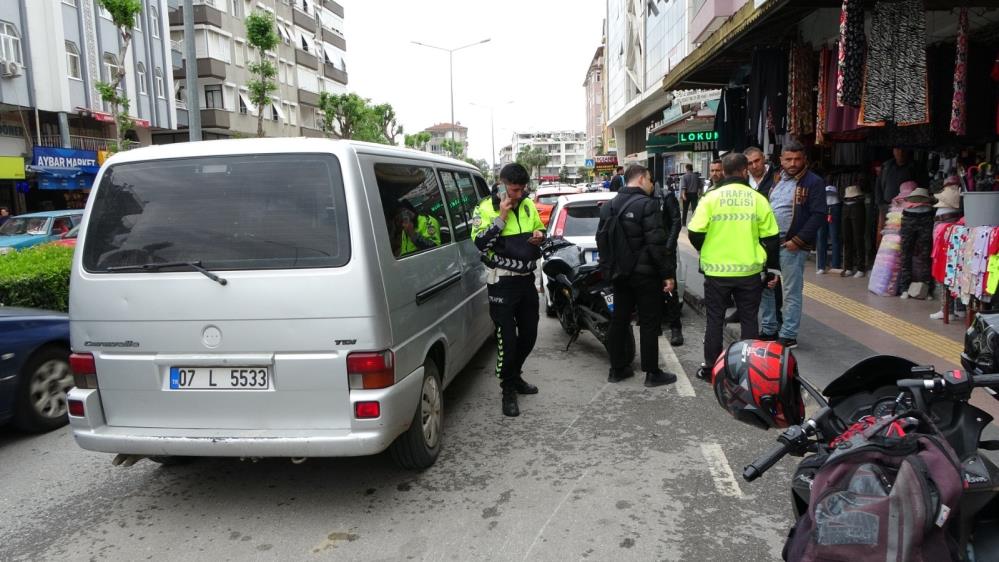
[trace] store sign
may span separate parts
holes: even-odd
[[[675,152],[709,152],[717,150],[718,133],[714,131],[701,131],[697,132],[674,133],[648,137],[646,148],[650,153]]]
[[[24,128],[18,125],[14,125],[2,123],[0,123],[0,136],[5,137],[9,137],[24,138]]]
[[[97,155],[96,151],[91,151],[63,148],[40,147],[36,146],[33,149],[33,154],[32,165],[56,168],[78,168],[84,166],[98,166]]]
[[[677,133],[678,142],[682,144],[692,143],[717,141],[719,137],[718,131],[705,131],[701,132]]]
[[[91,117],[100,122],[112,123],[116,122],[112,114],[93,110],[88,110]],[[136,126],[144,128],[149,128],[150,124],[149,120],[132,117],[131,119]]]
[[[20,157],[4,156],[0,158],[0,179],[25,179],[25,169],[24,158]]]
[[[594,157],[595,165],[594,169],[596,174],[613,173],[618,165],[618,160],[616,155],[599,155]]]

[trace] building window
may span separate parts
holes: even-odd
[[[309,45],[304,33],[302,34],[301,35],[301,39],[302,49],[306,52],[310,52]]]
[[[293,126],[297,126],[298,122],[297,117],[297,113],[298,109],[296,104],[289,104],[288,113],[289,120],[289,124]]]
[[[218,84],[213,85],[205,85],[204,88],[205,93],[206,109],[225,109],[223,99],[222,86]]]
[[[238,96],[238,110],[240,114],[245,115],[249,114],[249,109],[246,102],[245,95],[241,92]]]
[[[75,7],[76,7],[76,0],[62,0],[63,3],[70,6]]]
[[[302,0],[301,3],[302,10],[306,13],[310,13],[310,8],[308,0]]]
[[[270,106],[271,111],[270,112],[270,116],[271,120],[277,122],[279,119],[279,114],[278,109],[275,104],[272,103]]]
[[[16,62],[23,65],[23,57],[21,49],[21,41],[16,28],[10,23],[4,21],[0,21],[0,55],[2,55],[2,60],[6,62]]]
[[[234,58],[236,66],[244,66],[246,57],[246,45],[244,41],[237,40],[235,43],[235,51]]]
[[[113,82],[115,80],[120,68],[114,55],[110,53],[105,53],[103,60],[106,78],[109,83]],[[119,84],[119,88],[121,88],[121,84]]]
[[[79,51],[76,45],[72,42],[66,40],[65,44],[67,60],[67,66],[69,77],[75,79],[82,79],[81,63]]]
[[[155,77],[155,82],[156,96],[161,99],[165,99],[165,95],[164,80],[162,71],[160,68],[156,68],[154,73]]]
[[[139,62],[137,65],[136,73],[138,93],[142,94],[147,94],[147,84],[146,69],[143,63]]]
[[[141,20],[141,12],[135,16],[134,21],[134,25],[133,27],[135,31],[142,31]]]
[[[159,38],[160,36],[159,10],[157,4],[151,4],[149,8],[150,23],[151,27],[151,32],[153,37]]]
[[[243,0],[231,0],[231,10],[234,17],[242,19],[244,15],[243,6]]]
[[[106,19],[111,20],[113,19],[112,16],[108,10],[102,5],[98,4],[98,8],[99,14],[102,17]]]

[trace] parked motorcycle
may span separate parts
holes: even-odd
[[[999,451],[999,441],[982,441],[982,431],[994,420],[990,415],[969,403],[973,388],[999,389],[999,339],[999,314],[980,315],[967,333],[962,361],[965,371],[937,372],[930,366],[921,366],[903,358],[881,355],[860,361],[827,386],[821,394],[801,378],[786,387],[782,375],[779,392],[750,399],[749,409],[758,408],[781,416],[764,418],[790,422],[776,425],[788,428],[777,438],[779,444],[744,468],[743,478],[752,483],[786,455],[803,457],[792,483],[792,506],[796,521],[807,512],[812,499],[813,476],[837,448],[850,447],[842,438],[864,423],[903,418],[930,420],[957,455],[964,489],[957,510],[958,516],[947,521],[945,529],[956,548],[955,560],[999,560],[999,468],[981,451]],[[760,418],[744,410],[739,414],[731,407],[732,387],[716,383],[720,367],[716,365],[713,382],[717,398],[739,420],[759,426]],[[781,418],[795,402],[802,403],[799,387],[818,403],[818,410],[802,423],[793,415]]]
[[[544,240],[541,247],[544,264],[541,271],[550,278],[547,285],[556,315],[562,328],[570,337],[566,350],[577,340],[582,330],[590,331],[608,351],[608,334],[614,303],[613,287],[604,277],[597,264],[586,263],[581,249],[563,238],[555,237]],[[627,353],[630,362],[635,356],[635,343],[633,331],[629,331]]]

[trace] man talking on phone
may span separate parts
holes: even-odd
[[[504,189],[480,202],[473,214],[472,237],[486,267],[490,315],[496,327],[497,347],[496,375],[500,380],[502,392],[502,411],[504,415],[514,417],[520,415],[517,394],[536,394],[539,388],[524,381],[521,375],[523,364],[535,345],[539,318],[539,299],[535,284],[534,272],[541,254],[539,247],[545,236],[545,229],[532,200],[525,196],[525,189],[530,180],[527,170],[519,164],[510,163],[500,170],[500,181]]]

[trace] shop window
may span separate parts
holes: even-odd
[[[450,243],[452,238],[447,216],[446,206],[434,170],[428,167],[402,164],[375,164],[374,169],[385,217],[385,222],[393,254],[398,259],[430,250]]]

